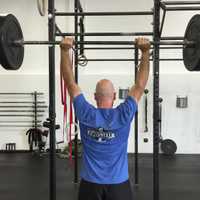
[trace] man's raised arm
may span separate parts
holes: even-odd
[[[61,53],[60,70],[67,88],[70,96],[71,98],[75,98],[77,96],[81,93],[81,91],[79,87],[75,81],[73,73],[72,64],[70,56],[70,50],[73,46],[74,40],[71,38],[64,38],[61,43],[60,45]]]
[[[148,39],[143,38],[139,38],[135,40],[136,44],[136,45],[141,51],[142,52],[141,61],[139,65],[138,72],[137,71],[136,81],[135,85],[133,85],[129,92],[129,96],[132,96],[138,103],[143,93],[147,83],[149,75],[149,58],[150,54],[149,51],[150,47],[150,43]]]

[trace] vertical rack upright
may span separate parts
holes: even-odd
[[[159,32],[160,24],[160,0],[154,0],[154,4],[153,25],[153,40],[155,43],[153,53],[153,200],[159,200],[159,150],[159,46],[158,42],[160,41],[160,30]]]
[[[135,121],[134,126],[135,124],[135,131],[134,129],[135,135],[135,163],[134,161],[135,165],[135,174],[134,172],[135,178],[135,185],[138,185],[139,181],[139,174],[138,159],[138,109],[135,114]],[[135,47],[135,52],[134,50],[135,56],[134,60],[135,59],[134,63],[135,61],[135,82],[136,84],[136,80],[138,68],[138,60],[139,52],[137,47]]]
[[[50,143],[50,160],[49,158],[50,163],[50,167],[49,171],[50,175],[49,190],[49,199],[52,200],[56,200],[56,148],[55,144],[56,142],[55,117],[56,117],[55,110],[55,45],[51,45],[50,47],[49,45],[49,115]],[[55,1],[53,0],[49,0],[48,3],[48,33],[49,41],[52,42],[56,41],[55,40],[55,29],[56,31],[55,22]]]
[[[74,55],[75,67],[74,71],[75,69],[75,80],[77,84],[78,82],[78,43],[77,45],[78,40],[78,36],[77,36],[79,24],[78,21],[78,15],[75,15],[74,18],[74,25],[75,41],[75,50]],[[77,130],[75,130],[75,151],[74,166],[75,170],[74,168],[74,183],[78,184],[78,137]],[[80,0],[74,0],[74,13],[78,13],[79,1]],[[75,115],[75,123],[77,123],[77,119]],[[76,129],[77,129],[76,125],[75,128]]]

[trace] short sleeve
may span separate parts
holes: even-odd
[[[91,126],[91,124],[96,124],[96,108],[92,105],[88,103],[83,95],[84,94],[79,94],[81,95],[76,96],[73,101],[74,109],[77,117],[80,122],[86,125]]]
[[[120,113],[119,118],[121,124],[125,124],[132,121],[135,114],[137,110],[137,104],[134,98],[130,96],[128,96],[125,101],[118,106],[117,109],[119,112]]]

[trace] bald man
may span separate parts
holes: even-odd
[[[111,81],[106,79],[101,80],[96,84],[95,99],[97,104],[97,108],[88,103],[74,79],[69,52],[73,45],[74,40],[70,38],[66,38],[60,43],[61,51],[61,71],[69,93],[73,101],[76,115],[79,121],[80,131],[83,147],[81,174],[81,181],[79,189],[79,200],[133,200],[129,181],[127,151],[128,140],[130,129],[130,125],[137,109],[137,105],[143,93],[148,80],[149,72],[149,56],[150,42],[144,38],[140,38],[136,39],[136,44],[142,53],[137,75],[136,84],[132,86],[125,101],[115,108],[113,108],[113,104],[116,97],[115,89]]]

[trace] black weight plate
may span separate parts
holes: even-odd
[[[161,143],[161,148],[162,152],[166,155],[174,155],[177,150],[177,146],[175,142],[174,141],[169,139],[164,139],[166,140],[162,140]]]
[[[14,41],[19,40],[23,40],[23,35],[20,24],[19,23],[15,16],[11,14],[9,14],[5,16],[0,16],[0,62],[3,67],[8,70],[15,70],[19,69],[22,64],[24,56],[24,47],[22,46],[18,46],[11,44]]]
[[[199,71],[200,69],[200,16],[199,14],[195,14],[191,19],[188,24],[185,32],[184,39],[186,41],[193,41],[195,42],[195,46],[193,47],[189,46],[185,46],[183,49],[183,58],[185,67],[190,71]]]

